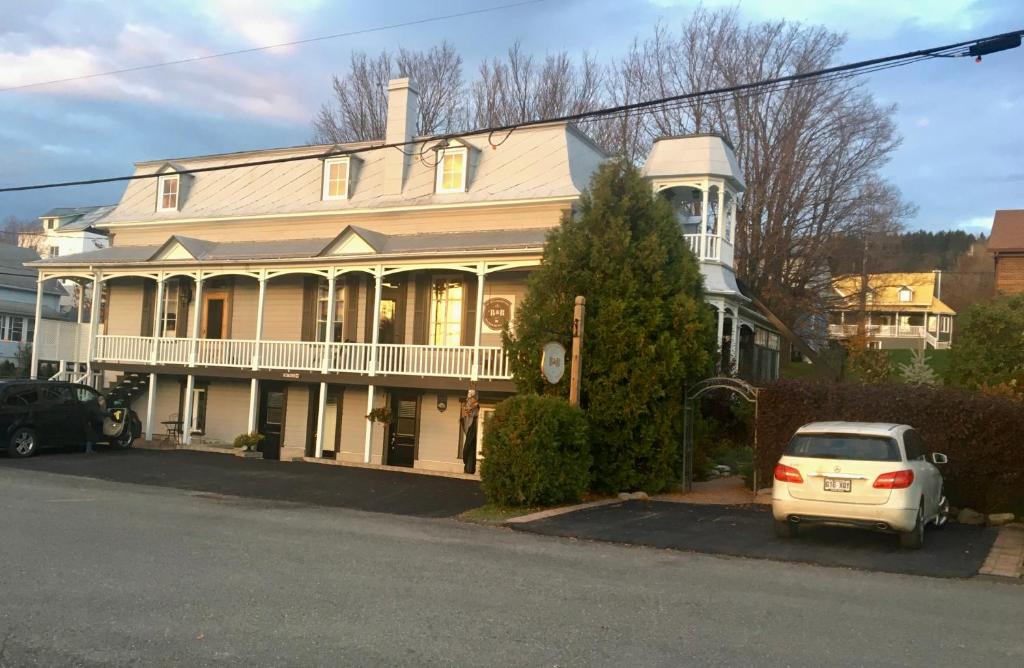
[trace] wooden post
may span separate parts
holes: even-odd
[[[569,401],[570,405],[579,406],[581,358],[581,344],[584,331],[585,303],[585,297],[577,296],[575,300],[573,326],[572,350],[571,357]]]

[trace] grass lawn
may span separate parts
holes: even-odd
[[[488,525],[500,525],[512,518],[537,512],[546,509],[542,507],[509,507],[487,504],[471,509],[461,514],[456,518],[464,521]]]
[[[939,350],[931,349],[925,350],[925,356],[928,364],[940,378],[945,378],[945,375],[949,368],[951,357],[951,349],[945,349]],[[908,364],[911,360],[912,350],[890,350],[888,351],[895,375],[899,373],[898,368],[900,364]]]

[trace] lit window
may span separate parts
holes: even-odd
[[[945,316],[940,319],[941,333],[950,333],[951,329],[952,318]]]
[[[440,193],[447,193],[464,192],[466,183],[466,162],[467,152],[465,148],[445,148],[438,152],[439,157],[437,169],[436,191]]]
[[[322,200],[330,200],[347,199],[348,193],[349,171],[349,158],[338,158],[336,159],[329,159],[324,161],[323,183]]]
[[[913,291],[907,287],[903,287],[899,292],[899,302],[910,302],[913,297]]]
[[[458,278],[438,278],[433,281],[431,296],[430,325],[431,344],[441,346],[456,346],[461,345],[463,295],[463,284]]]
[[[179,185],[180,179],[179,175],[175,174],[158,177],[158,194],[157,211],[170,211],[177,210],[178,206]]]

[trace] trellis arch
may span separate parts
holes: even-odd
[[[758,388],[743,380],[738,378],[722,376],[709,378],[698,382],[687,388],[684,404],[684,426],[682,482],[685,491],[692,491],[693,479],[693,457],[694,453],[693,432],[693,411],[696,400],[709,391],[720,389],[728,390],[754,405],[753,453],[756,461],[757,443],[757,428]],[[757,470],[755,465],[753,472],[753,488],[757,491]]]

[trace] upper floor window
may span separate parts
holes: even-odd
[[[348,193],[350,162],[348,157],[328,159],[324,161],[322,195],[322,200],[339,200],[348,198]]]
[[[442,193],[465,192],[466,186],[467,149],[462,147],[440,149],[438,153],[439,157],[437,164],[436,185],[435,192]]]
[[[908,302],[912,301],[913,295],[913,291],[907,287],[902,287],[899,292],[899,302]]]
[[[327,325],[329,310],[329,288],[327,280],[320,278],[318,289],[316,335],[317,342],[326,341]],[[332,342],[338,342],[342,340],[344,305],[344,286],[336,283],[334,299],[335,303],[332,318]]]
[[[48,256],[52,258],[53,257],[58,257],[60,253],[59,246],[49,246],[48,251]]]
[[[57,229],[57,218],[49,218],[45,220],[45,229],[49,230],[53,230]]]
[[[172,338],[177,336],[177,326],[180,283],[180,279],[173,279],[167,281],[164,286],[161,331],[159,335]]]
[[[172,174],[158,177],[158,190],[157,211],[173,211],[178,209],[180,176],[177,174]]]
[[[463,298],[463,283],[457,278],[436,278],[433,282],[431,293],[430,316],[430,344],[440,346],[456,346],[461,345]]]

